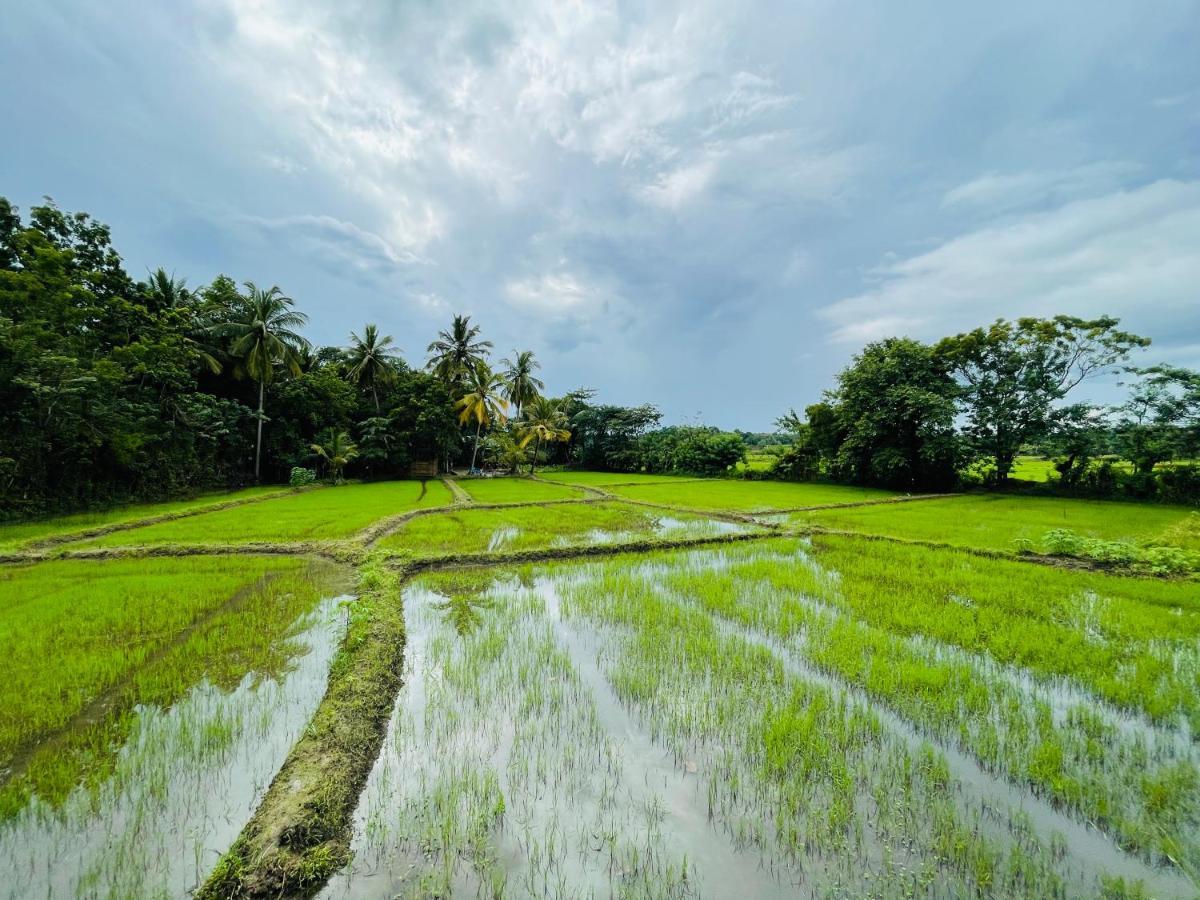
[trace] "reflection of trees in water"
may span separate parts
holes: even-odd
[[[491,609],[495,602],[476,595],[455,595],[446,600],[434,603],[434,608],[442,612],[455,628],[456,633],[461,636],[473,632],[482,622],[481,611]]]

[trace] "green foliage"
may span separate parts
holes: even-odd
[[[645,434],[638,443],[637,453],[640,469],[648,473],[671,472],[701,475],[717,475],[729,473],[735,465],[745,461],[745,445],[740,435],[705,426],[672,426]]]
[[[1049,433],[1058,414],[1055,404],[1085,379],[1108,370],[1126,359],[1133,349],[1149,345],[1148,339],[1117,329],[1118,320],[1107,316],[1090,321],[1062,315],[1049,319],[1023,318],[1013,322],[998,320],[990,326],[943,339],[935,348],[936,355],[959,377],[967,422],[965,433],[977,453],[994,459],[998,482],[1006,483],[1013,461],[1023,445],[1043,439]]]
[[[448,390],[435,377],[407,370],[393,354],[390,340],[371,326],[352,338],[351,351],[310,347],[298,331],[305,318],[277,288],[262,290],[247,282],[245,294],[227,275],[197,289],[159,268],[141,284],[125,273],[107,228],[84,214],[66,214],[50,204],[32,208],[27,225],[8,202],[0,197],[0,402],[8,425],[0,435],[0,520],[193,494],[199,490],[243,485],[257,469],[265,481],[286,481],[291,467],[306,465],[322,428],[346,430],[361,447],[357,465],[376,478],[404,474],[413,460],[438,459],[460,444]]]
[[[312,469],[301,467],[292,467],[289,478],[289,485],[293,487],[301,487],[313,484],[316,480],[316,472]]]
[[[1110,541],[1083,536],[1067,529],[1055,529],[1046,533],[1042,542],[1045,552],[1051,555],[1086,559],[1137,572],[1156,575],[1184,575],[1200,573],[1200,552],[1169,546],[1139,546],[1129,541]]]

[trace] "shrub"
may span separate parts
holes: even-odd
[[[315,483],[317,477],[316,472],[312,469],[296,466],[291,469],[289,480],[290,487],[302,487]]]

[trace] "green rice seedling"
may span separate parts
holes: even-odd
[[[589,565],[586,576],[566,582],[565,610],[619,631],[619,652],[608,671],[620,696],[651,723],[655,734],[681,760],[693,759],[708,773],[708,801],[715,821],[744,852],[775,852],[766,864],[792,866],[816,892],[874,893],[882,887],[887,895],[982,892],[999,896],[1060,893],[1069,877],[1035,836],[1012,829],[1002,840],[981,835],[983,809],[961,810],[944,760],[929,749],[914,757],[869,711],[833,691],[796,678],[769,650],[723,632],[701,608],[676,603],[658,585],[653,565],[632,571]]]
[[[565,485],[553,484],[522,477],[499,477],[495,478],[476,478],[458,479],[457,484],[467,492],[477,503],[507,503],[538,502],[547,500],[578,499],[586,496],[581,491]]]
[[[930,734],[966,748],[990,768],[1019,783],[1025,782],[1104,825],[1127,847],[1146,854],[1166,853],[1163,835],[1172,835],[1194,854],[1200,794],[1196,755],[1185,737],[1103,713],[1086,692],[1060,698],[1057,684],[1045,689],[997,666],[992,656],[973,657],[947,652],[947,644],[931,643],[923,632],[904,639],[905,624],[937,620],[941,637],[952,638],[961,613],[987,609],[983,602],[953,602],[939,614],[920,606],[927,601],[913,585],[897,585],[894,598],[877,585],[858,593],[854,567],[863,560],[851,550],[862,542],[823,540],[852,548],[837,570],[823,571],[808,561],[740,550],[725,554],[735,561],[719,572],[679,572],[668,575],[663,585],[725,619],[796,643],[814,665],[895,709]],[[986,629],[988,634],[1029,627],[1023,616],[1014,612],[1010,626],[1000,626],[1004,611],[992,609],[998,623]],[[904,553],[925,554],[925,568],[931,567],[931,552],[903,546]]]
[[[833,529],[936,542],[959,546],[1013,551],[1020,540],[1036,550],[1048,530],[1066,528],[1086,537],[1140,543],[1187,519],[1189,512],[1183,507],[1090,500],[986,494],[927,500],[915,503],[813,511],[793,515],[790,521],[800,524],[811,523]]]
[[[277,486],[257,486],[230,492],[211,493],[192,498],[165,502],[128,505],[102,511],[75,514],[25,522],[0,524],[0,549],[16,549],[27,544],[50,538],[64,537],[77,532],[101,527],[121,524],[162,515],[186,513],[216,504],[251,499],[275,493],[286,493]]]
[[[267,500],[248,509],[237,508],[215,512],[113,534],[75,546],[135,546],[173,544],[240,543],[258,541],[316,541],[348,538],[379,519],[410,510],[449,505],[452,499],[444,483],[432,481],[399,481],[348,485],[303,492],[276,499]]]
[[[731,510],[758,512],[828,504],[847,503],[884,499],[896,495],[885,490],[818,483],[797,483],[709,479],[665,484],[644,484],[612,487],[613,494],[631,499],[695,509]]]
[[[379,543],[382,549],[403,551],[416,557],[432,557],[453,553],[472,553],[502,550],[522,550],[613,543],[650,536],[676,537],[713,535],[742,530],[743,526],[682,513],[668,515],[651,509],[620,503],[591,503],[488,509],[464,508],[441,514],[415,518]]]
[[[298,618],[329,593],[329,574],[300,559],[243,557],[238,559],[194,558],[179,560],[59,561],[0,571],[3,605],[0,617],[0,651],[6,660],[6,679],[0,689],[0,752],[6,774],[0,790],[0,818],[12,818],[35,795],[51,805],[61,802],[81,783],[95,789],[111,775],[116,757],[143,707],[168,708],[203,679],[223,690],[233,690],[250,672],[264,679],[281,676],[298,650],[293,641]]]
[[[150,704],[138,706],[120,752],[112,760],[112,774],[96,788],[80,787],[52,808],[37,798],[0,827],[0,872],[34,874],[35,889],[28,878],[7,878],[0,886],[0,896],[16,900],[36,891],[55,896],[155,897],[188,895],[213,863],[213,849],[228,845],[254,810],[293,742],[301,735],[325,688],[325,675],[345,621],[332,598],[290,623],[283,641],[293,646],[291,658],[268,679],[264,671],[237,676],[231,657],[227,665],[228,686],[203,678],[167,707]],[[241,645],[229,648],[233,657],[246,654],[245,663],[252,665],[258,650],[250,645],[252,639],[240,636]],[[263,622],[231,619],[223,627],[241,632],[264,627]]]
[[[652,484],[696,481],[696,477],[677,475],[591,471],[581,470],[553,471],[539,472],[537,476],[540,480],[572,485],[580,485],[604,488],[610,485]]]

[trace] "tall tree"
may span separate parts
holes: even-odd
[[[520,418],[522,408],[528,403],[538,397],[546,385],[532,373],[542,368],[532,351],[514,351],[514,359],[502,359],[502,365],[506,367],[502,374],[505,381],[506,398],[515,406],[515,417]]]
[[[426,367],[451,386],[454,393],[460,393],[472,378],[476,365],[486,359],[492,346],[490,341],[476,339],[480,331],[479,326],[470,326],[470,316],[455,315],[450,329],[440,331],[438,337],[428,345],[427,351],[430,355]]]
[[[470,469],[475,470],[482,428],[496,422],[503,424],[506,419],[507,400],[503,397],[504,381],[485,362],[479,361],[469,370],[470,379],[466,386],[466,391],[456,404],[459,414],[459,421],[462,426],[473,420],[476,424],[474,445]]]
[[[390,335],[380,336],[376,324],[367,324],[361,337],[355,333],[350,334],[351,345],[347,357],[348,368],[347,377],[357,385],[369,388],[373,399],[377,416],[381,412],[377,386],[395,381],[399,357],[393,348],[395,339]]]
[[[276,366],[281,366],[295,375],[300,374],[300,354],[309,342],[294,330],[306,324],[308,316],[292,309],[295,301],[283,295],[277,285],[265,290],[248,281],[246,285],[245,307],[235,319],[212,326],[214,335],[230,340],[228,353],[234,360],[235,377],[248,377],[259,384],[255,460],[255,481],[261,478],[261,452],[264,415],[265,387],[274,380]]]
[[[521,436],[520,446],[524,448],[532,441],[536,440],[535,448],[530,464],[530,474],[534,473],[542,444],[569,440],[571,435],[567,416],[562,407],[562,401],[539,397],[529,402],[523,421],[519,424],[519,432]]]
[[[1118,329],[1119,320],[1106,316],[1091,320],[1059,315],[1052,319],[1022,318],[1014,323],[1001,319],[990,326],[941,340],[934,350],[960,382],[962,403],[967,416],[966,434],[977,453],[994,461],[997,481],[1006,484],[1014,459],[1024,444],[1041,440],[1053,426],[1056,404],[1084,380],[1109,370],[1126,359],[1133,349],[1148,346],[1150,340]]]

